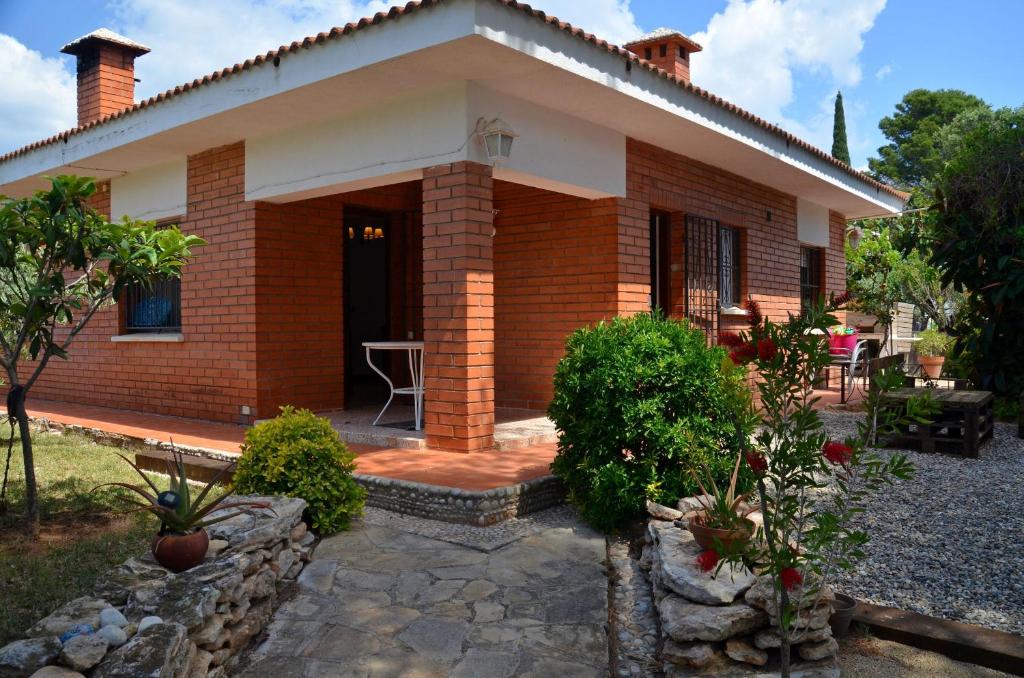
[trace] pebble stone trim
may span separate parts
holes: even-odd
[[[354,479],[368,491],[367,506],[440,521],[480,526],[487,526],[555,506],[564,502],[565,492],[563,484],[553,476],[546,476],[515,485],[483,491],[472,491],[369,475],[353,474]]]
[[[614,678],[627,678],[660,675],[661,666],[657,658],[660,624],[654,604],[652,588],[644,574],[637,559],[630,556],[629,542],[610,536],[607,543],[609,585],[611,589],[610,640],[613,648],[611,674]]]

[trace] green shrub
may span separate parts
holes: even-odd
[[[349,451],[329,422],[307,410],[296,410],[291,407],[283,407],[278,417],[259,424],[247,431],[234,478],[235,491],[242,494],[280,495],[303,498],[308,504],[307,512],[313,529],[322,534],[330,534],[347,528],[352,517],[361,513],[365,500],[365,490],[352,479],[355,455]]]
[[[948,335],[934,328],[930,328],[921,332],[919,341],[915,342],[915,348],[918,355],[926,357],[940,357],[945,356],[952,346],[954,339]]]
[[[751,397],[743,370],[730,365],[722,348],[708,348],[704,334],[679,322],[643,314],[626,319],[620,318],[576,331],[567,341],[566,353],[556,369],[553,400],[548,411],[559,432],[558,452],[551,470],[566,483],[570,498],[586,521],[596,528],[608,532],[642,513],[647,499],[670,504],[699,490],[691,472],[705,467],[718,483],[727,484],[737,449],[738,436],[746,436],[752,430]],[[740,483],[742,490],[751,486],[752,477],[744,474]]]

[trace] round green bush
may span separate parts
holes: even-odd
[[[360,514],[365,502],[365,490],[352,479],[355,456],[345,445],[328,420],[315,416],[311,411],[282,407],[280,416],[255,426],[247,431],[233,481],[235,491],[242,494],[279,495],[302,498],[308,503],[307,512],[313,529],[322,534],[330,534],[347,528],[352,518]]]
[[[708,347],[704,333],[680,322],[642,313],[578,330],[567,339],[566,354],[557,366],[554,382],[554,396],[548,412],[559,432],[558,452],[551,469],[566,485],[570,500],[589,524],[603,531],[612,530],[642,514],[647,499],[672,506],[680,497],[694,494],[699,490],[691,472],[707,468],[719,484],[727,484],[738,449],[737,441],[749,434],[753,426],[751,398],[744,370],[735,368],[727,361],[725,349]],[[753,479],[747,474],[740,481],[745,489]]]

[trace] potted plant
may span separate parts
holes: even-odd
[[[738,454],[728,487],[724,492],[719,489],[710,472],[705,471],[707,487],[696,472],[692,474],[704,494],[697,499],[701,506],[701,510],[689,519],[688,527],[698,545],[704,549],[728,552],[736,546],[742,546],[752,537],[756,529],[756,524],[746,516],[757,509],[746,505],[747,494],[736,495],[736,488],[742,458],[742,454]]]
[[[117,482],[104,484],[98,487],[117,486],[130,490],[142,498],[126,500],[138,507],[133,511],[147,511],[160,518],[161,526],[151,543],[151,551],[159,564],[174,572],[181,572],[196,566],[204,560],[209,546],[209,538],[206,527],[242,514],[242,510],[230,511],[212,518],[207,518],[214,510],[254,508],[272,510],[267,503],[244,501],[224,502],[231,495],[231,490],[202,504],[213,488],[234,464],[223,467],[202,489],[195,499],[191,498],[184,460],[180,452],[172,447],[173,461],[167,460],[167,472],[170,480],[168,489],[162,492],[140,467],[123,455],[118,454],[145,480],[145,486]]]
[[[916,353],[924,375],[930,379],[940,378],[946,354],[953,343],[952,337],[934,328],[930,328],[923,331],[915,345]]]

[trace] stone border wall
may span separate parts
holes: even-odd
[[[565,496],[564,484],[553,476],[545,476],[516,485],[484,491],[472,491],[375,476],[354,474],[354,479],[368,491],[366,505],[405,514],[448,522],[482,526],[488,526],[516,517],[539,511],[563,503]]]
[[[149,554],[125,562],[98,579],[92,596],[80,597],[62,606],[27,630],[26,637],[0,648],[0,677],[30,676],[55,664],[69,672],[58,674],[56,668],[47,669],[41,675],[81,676],[88,672],[89,678],[126,678],[151,675],[166,678],[219,678],[230,674],[249,642],[261,632],[278,605],[278,598],[285,585],[297,577],[311,557],[315,539],[301,519],[306,506],[302,499],[267,497],[237,497],[243,501],[262,501],[271,505],[272,510],[248,509],[243,514],[207,528],[212,542],[205,563],[177,575],[158,565]]]

